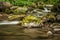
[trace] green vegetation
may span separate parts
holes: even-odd
[[[22,25],[25,23],[35,22],[41,24],[42,22],[43,21],[39,18],[35,16],[34,16],[29,15],[25,17],[22,21]]]
[[[0,2],[9,2],[15,5],[20,6],[24,6],[31,5],[33,3],[42,2],[48,4],[60,4],[60,0],[0,0]]]

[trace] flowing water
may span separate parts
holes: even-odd
[[[2,21],[1,20],[0,25],[10,25],[19,24],[19,21]]]
[[[47,35],[46,34],[46,33],[41,31],[41,28],[23,28],[22,26],[18,25],[19,21],[4,21],[0,22],[0,40],[60,40],[60,35],[59,37],[60,34],[56,34],[50,36],[53,36],[51,37]],[[51,12],[51,11],[46,9],[45,7],[44,10],[41,11],[46,12]]]
[[[50,38],[48,37],[39,37],[43,34],[39,33],[40,31],[39,32],[40,28],[30,28],[32,29],[26,28],[21,28],[21,26],[17,25],[0,25],[0,40],[60,40],[60,35],[59,37],[60,34],[54,34],[54,36]]]

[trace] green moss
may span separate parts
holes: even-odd
[[[22,21],[22,25],[25,23],[35,22],[41,24],[42,22],[43,21],[39,18],[38,18],[35,16],[33,16],[29,15],[25,17]]]

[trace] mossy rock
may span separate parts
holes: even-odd
[[[16,14],[26,13],[27,9],[26,7],[18,7],[17,9],[13,10],[13,13]]]
[[[25,17],[22,21],[22,25],[24,25],[24,23],[36,22],[37,23],[41,24],[42,22],[43,21],[39,18],[35,16],[34,16],[29,15]]]

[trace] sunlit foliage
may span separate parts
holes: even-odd
[[[27,5],[25,6],[32,4],[33,2],[37,3],[35,2],[42,2],[50,4],[60,4],[60,0],[0,0],[1,3],[2,1],[5,2],[9,2],[13,4],[18,6],[22,6]]]
[[[35,22],[40,24],[41,22],[42,24],[42,20],[39,18],[38,18],[35,16],[27,15],[29,16],[27,16],[22,20],[22,24],[26,23]]]

